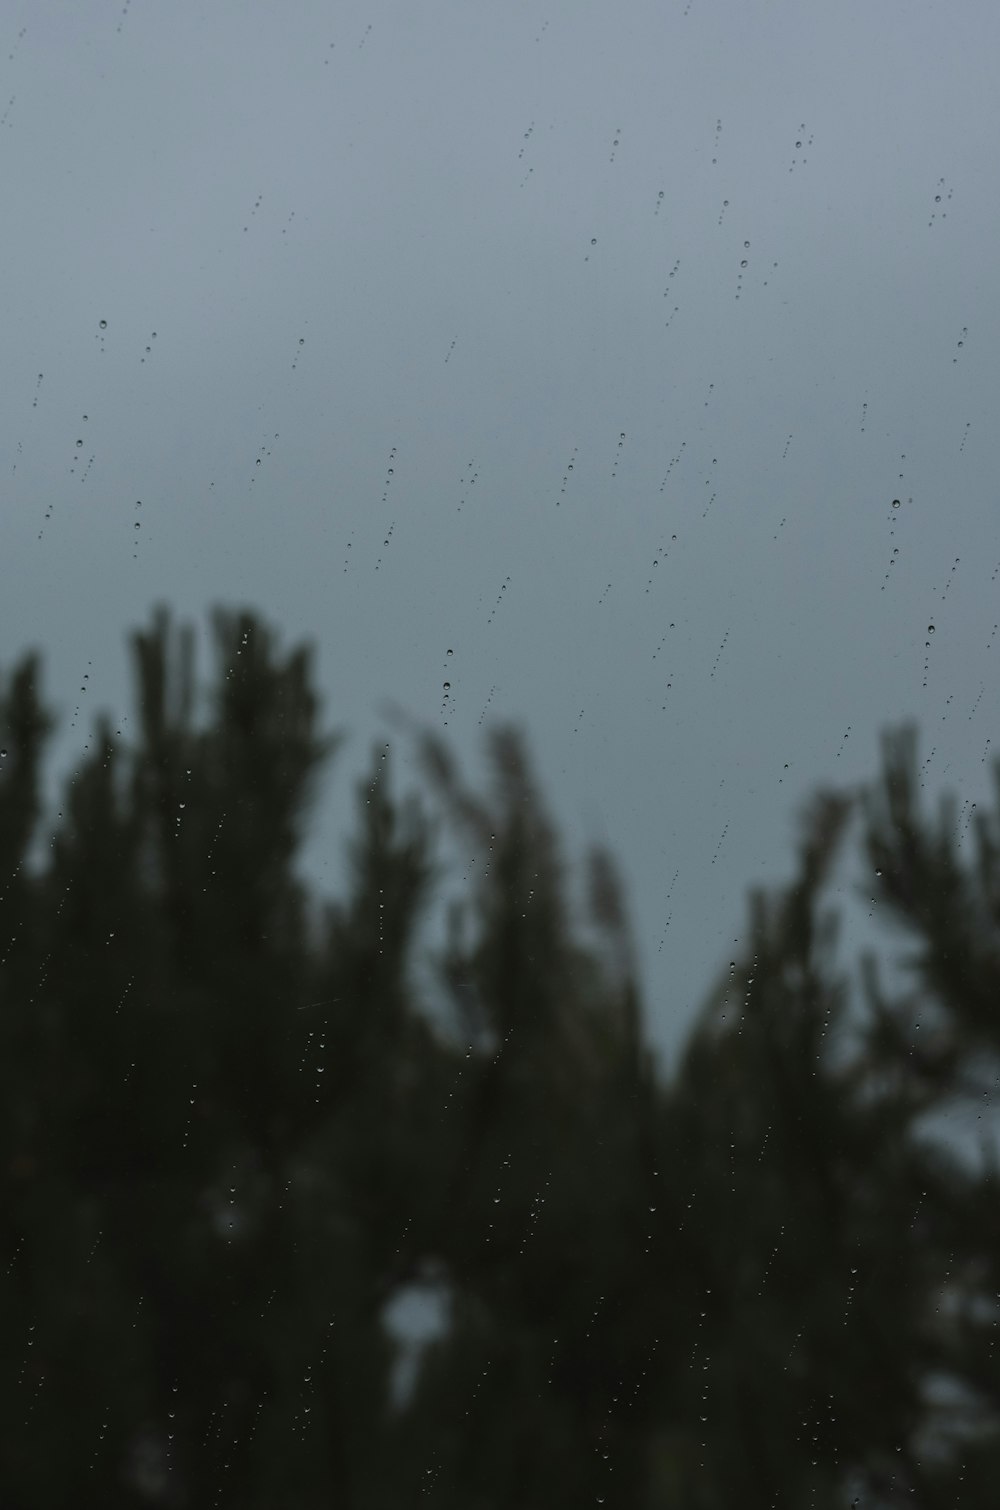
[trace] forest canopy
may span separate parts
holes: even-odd
[[[161,608],[131,641],[137,735],[129,740],[100,716],[37,866],[45,750],[53,728],[37,654],[0,671],[0,1331],[0,1474],[4,1506],[238,1505],[381,1510],[425,1494],[442,1510],[538,1510],[598,1503],[644,1510],[875,1506],[992,1507],[1000,1477],[1000,1233],[995,1090],[1000,1062],[1000,763],[995,813],[977,815],[964,851],[951,798],[933,821],[921,811],[915,726],[885,733],[881,774],[863,793],[820,791],[802,814],[794,880],[778,892],[751,891],[745,939],[712,988],[670,1076],[653,1055],[620,871],[604,848],[586,857],[587,916],[571,907],[559,836],[537,789],[522,732],[500,725],[489,734],[490,789],[471,791],[442,739],[416,731],[425,792],[396,795],[390,751],[378,745],[357,793],[349,885],[338,901],[315,897],[294,868],[320,782],[334,769],[343,736],[323,730],[309,646],[282,650],[277,632],[249,610],[215,612],[209,715],[197,717],[196,633]],[[850,962],[842,962],[826,883],[857,811],[880,912],[909,933],[907,990],[887,992],[874,957],[861,960],[862,1011],[850,1010]],[[434,838],[444,824],[480,857],[468,898],[449,907],[447,941],[428,961],[451,1012],[445,1023],[426,1010],[414,967],[421,926],[443,878]],[[440,1302],[446,1322],[415,1356],[389,1323],[393,1306],[419,1292]],[[957,1104],[978,1109],[981,1154],[965,1158],[934,1134],[934,1118]]]

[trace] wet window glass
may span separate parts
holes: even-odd
[[[0,375],[0,1498],[5,1506],[219,1507],[696,1510],[994,1506],[1000,1467],[997,1079],[1000,1074],[1000,536],[996,478],[999,12],[987,3],[802,6],[783,0],[266,5],[37,0],[0,16],[0,107],[5,313]]]

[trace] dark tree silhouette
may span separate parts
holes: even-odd
[[[322,733],[309,647],[282,652],[275,634],[251,612],[214,615],[215,678],[206,707],[195,674],[195,636],[161,609],[132,641],[139,720],[131,745],[102,717],[64,796],[43,862],[28,863],[41,824],[41,768],[52,721],[40,701],[38,658],[26,657],[0,685],[0,1336],[0,1500],[5,1508],[221,1504],[378,1510],[427,1494],[441,1510],[519,1510],[599,1503],[645,1510],[992,1506],[1000,1476],[1000,1212],[993,1098],[1000,1066],[1000,829],[995,818],[975,817],[975,858],[964,859],[952,803],[934,830],[918,812],[915,731],[886,736],[882,781],[860,794],[820,793],[803,813],[796,879],[776,894],[752,893],[747,941],[708,994],[674,1074],[663,1073],[648,1043],[623,885],[606,850],[587,856],[585,917],[568,901],[569,871],[516,729],[490,734],[490,791],[471,792],[442,741],[412,724],[428,796],[394,797],[389,747],[377,747],[359,791],[346,897],[317,899],[294,871],[312,797],[341,737]],[[873,958],[861,960],[862,995],[837,959],[837,918],[823,896],[855,812],[882,908],[918,940],[908,990],[890,997]],[[451,1007],[447,1021],[420,998],[420,928],[446,875],[434,847],[445,825],[469,846],[472,888],[448,910],[447,942],[429,961]],[[441,1297],[446,1319],[403,1390],[392,1306],[423,1291]],[[961,1153],[940,1129],[961,1108],[979,1118],[979,1153]]]

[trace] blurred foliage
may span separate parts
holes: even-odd
[[[747,943],[711,991],[674,1074],[662,1074],[648,1045],[622,884],[607,852],[588,857],[589,931],[570,915],[566,869],[516,730],[491,734],[492,793],[470,793],[440,740],[416,734],[432,806],[392,796],[389,748],[377,749],[359,792],[349,895],[335,904],[312,896],[293,869],[317,782],[341,740],[322,733],[308,647],[282,655],[274,633],[250,613],[214,615],[215,684],[206,717],[198,718],[194,635],[161,610],[132,641],[140,733],[130,746],[102,719],[66,792],[44,864],[32,866],[48,716],[33,656],[0,683],[0,798],[0,1501],[7,1510],[88,1504],[383,1509],[425,1496],[441,1510],[529,1510],[600,1503],[642,1510],[993,1506],[1000,1477],[1000,1209],[992,1101],[1000,1062],[1000,826],[978,815],[973,860],[961,857],[952,804],[934,829],[919,813],[914,729],[886,737],[881,781],[858,796],[822,792],[803,815],[796,881],[776,896],[752,893]],[[860,994],[836,962],[837,921],[822,893],[856,810],[882,908],[917,940],[905,996],[885,993],[874,958],[862,960]],[[414,971],[420,926],[444,873],[433,852],[441,822],[470,844],[476,882],[432,962],[452,1018],[427,1010]],[[421,1351],[408,1389],[399,1388],[407,1350],[387,1320],[393,1303],[420,1290],[444,1298],[448,1324]],[[982,1121],[980,1156],[962,1155],[935,1131],[935,1118],[974,1104]]]

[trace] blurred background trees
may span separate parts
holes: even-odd
[[[588,857],[588,918],[572,916],[564,861],[515,729],[491,734],[491,792],[469,792],[440,740],[417,732],[429,799],[393,795],[388,748],[377,749],[358,794],[350,889],[336,904],[313,897],[293,869],[311,798],[341,739],[322,731],[308,647],[282,653],[274,633],[251,612],[214,615],[215,679],[202,717],[193,634],[161,610],[132,641],[140,735],[131,745],[101,719],[65,795],[44,864],[32,866],[47,732],[38,658],[28,656],[0,681],[0,1492],[4,1507],[184,1505],[385,1508],[425,1495],[443,1510],[515,1510],[600,1503],[642,1510],[993,1504],[1000,1475],[1000,1211],[993,1100],[1000,1060],[1000,831],[996,815],[975,817],[973,857],[961,854],[953,803],[934,826],[919,813],[915,730],[886,735],[881,779],[863,794],[820,793],[803,816],[796,879],[778,895],[752,894],[746,946],[720,971],[673,1075],[662,1074],[647,1043],[624,895],[611,855]],[[836,959],[837,923],[823,890],[856,810],[882,908],[915,939],[906,994],[887,993],[874,958],[862,960],[862,997]],[[420,927],[444,875],[433,847],[442,823],[471,846],[477,879],[468,902],[451,904],[447,943],[432,962],[451,1017],[429,1010],[414,972]],[[421,1294],[445,1321],[416,1358],[390,1319]],[[982,1130],[978,1155],[960,1152],[939,1131],[955,1105],[976,1105]]]

